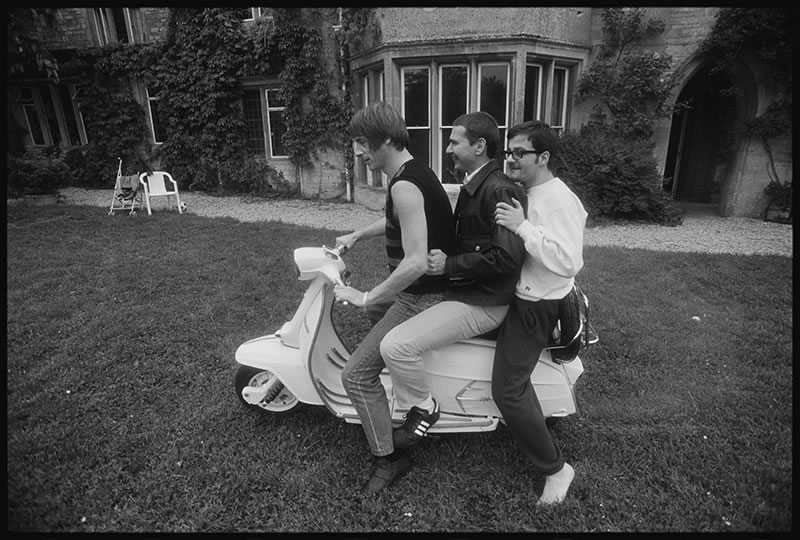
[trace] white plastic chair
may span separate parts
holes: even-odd
[[[182,214],[182,206],[178,190],[177,182],[173,179],[169,173],[161,171],[154,171],[150,173],[142,173],[140,176],[140,182],[144,189],[144,197],[146,204],[148,215],[152,215],[150,201],[150,197],[167,196],[168,207],[171,200],[170,197],[175,196],[178,212]],[[172,190],[167,190],[167,180],[172,184]]]

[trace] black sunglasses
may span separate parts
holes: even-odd
[[[543,151],[534,150],[530,150],[517,148],[513,150],[505,150],[503,151],[506,157],[511,156],[517,161],[521,160],[526,154],[534,153],[539,154],[543,152]]]

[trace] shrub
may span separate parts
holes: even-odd
[[[48,194],[57,193],[58,189],[65,187],[71,183],[72,177],[70,170],[60,157],[57,151],[45,150],[41,151],[29,151],[21,155],[7,155],[7,178],[8,192],[11,196]]]
[[[219,180],[222,191],[230,193],[239,193],[262,197],[275,197],[279,196],[286,197],[296,194],[297,189],[285,179],[282,173],[273,167],[265,160],[253,159],[244,162],[230,161],[221,164],[219,168]]]
[[[652,144],[649,139],[625,137],[608,126],[601,124],[587,124],[577,131],[569,130],[562,133],[560,159],[556,159],[554,170],[579,196],[592,220],[630,220],[649,221],[674,226],[682,223],[683,210],[661,190],[662,179],[658,172]]]

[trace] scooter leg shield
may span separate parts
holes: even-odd
[[[237,363],[259,369],[266,369],[275,374],[281,381],[301,402],[321,406],[322,402],[308,375],[306,368],[301,361],[299,349],[288,347],[281,342],[280,337],[273,335],[267,335],[246,342],[239,346],[235,355]]]

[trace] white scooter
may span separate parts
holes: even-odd
[[[333,284],[342,284],[345,265],[338,250],[324,247],[299,247],[293,254],[299,281],[311,281],[293,318],[274,333],[248,341],[239,346],[235,356],[239,367],[235,377],[235,386],[238,397],[245,405],[273,413],[288,413],[301,404],[324,405],[334,415],[351,423],[361,423],[342,385],[341,374],[350,354],[332,324]],[[429,434],[495,430],[502,417],[491,395],[491,377],[495,341],[473,338],[430,351],[423,356],[432,393],[440,406],[440,420],[430,428]],[[555,360],[551,349],[565,346],[552,343],[542,352],[531,378],[546,419],[565,417],[577,412],[578,408],[574,385],[585,369],[577,356],[566,362]],[[386,390],[393,422],[401,424],[406,411],[399,408],[393,396],[392,382],[385,368],[380,378]],[[584,339],[584,323],[589,324],[582,315],[580,326],[570,339],[558,343],[574,343],[574,339]]]

